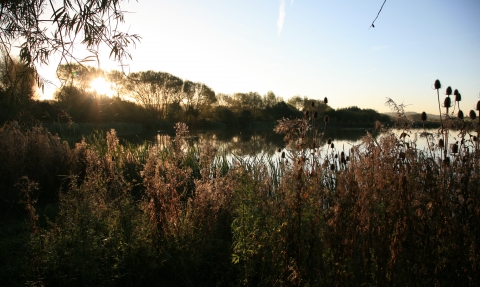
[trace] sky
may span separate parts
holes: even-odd
[[[444,87],[451,86],[462,94],[461,108],[468,114],[480,98],[480,0],[407,0],[399,1],[387,0],[373,28],[369,27],[383,4],[383,0],[354,0],[332,1],[296,0],[143,0],[122,3],[123,10],[129,11],[124,28],[142,37],[141,42],[131,49],[133,59],[127,62],[126,72],[151,70],[167,72],[184,79],[206,84],[217,93],[257,92],[263,95],[270,90],[286,100],[296,95],[317,99],[328,97],[330,106],[337,108],[355,106],[386,112],[391,111],[385,104],[387,97],[398,103],[406,105],[406,110],[438,114],[437,96],[432,84],[438,78]],[[118,69],[118,64],[108,60],[108,51],[100,49],[101,56],[100,69]]]

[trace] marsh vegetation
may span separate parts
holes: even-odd
[[[442,114],[442,127],[435,133],[424,131],[417,140],[427,141],[426,148],[418,148],[413,139],[411,124],[401,106],[389,101],[397,115],[396,128],[402,129],[401,134],[378,124],[379,138],[366,133],[358,143],[348,148],[341,148],[324,135],[330,124],[329,116],[318,117],[317,105],[313,102],[299,119],[279,119],[274,131],[283,136],[286,143],[270,159],[235,156],[227,158],[227,153],[219,153],[209,140],[199,139],[196,145],[188,144],[189,132],[186,124],[175,124],[175,136],[163,138],[162,144],[121,144],[115,130],[86,137],[73,148],[40,126],[25,127],[14,121],[6,124],[0,133],[0,186],[2,201],[1,283],[7,285],[55,286],[110,285],[119,286],[173,284],[180,286],[216,285],[229,286],[340,286],[477,285],[479,280],[480,196],[480,158],[477,113],[472,110],[468,117],[453,116],[451,110]],[[447,141],[453,133],[457,141]],[[454,106],[444,104],[445,110]]]

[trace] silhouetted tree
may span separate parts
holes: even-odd
[[[82,0],[74,1],[68,0],[62,1],[40,0],[3,0],[0,5],[0,46],[6,50],[6,54],[9,55],[13,46],[20,46],[19,53],[20,61],[30,68],[36,80],[40,80],[38,84],[43,85],[43,81],[38,75],[35,64],[49,64],[52,55],[58,55],[61,61],[86,62],[98,59],[96,49],[102,43],[110,49],[110,56],[119,61],[131,57],[127,47],[136,44],[141,38],[137,35],[131,35],[119,29],[119,24],[123,22],[125,12],[121,7],[121,0]],[[85,58],[77,58],[72,53],[74,45],[78,49],[82,44],[91,54]]]
[[[34,74],[32,68],[17,60],[13,59],[4,53],[0,61],[0,103],[5,109],[16,110],[26,106],[35,96],[35,83]]]

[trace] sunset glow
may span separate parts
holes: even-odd
[[[105,95],[109,97],[112,97],[114,94],[114,92],[112,91],[110,82],[107,82],[104,78],[100,77],[98,77],[91,81],[90,86],[91,90],[96,92],[100,95]]]

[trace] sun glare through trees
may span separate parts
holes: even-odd
[[[90,89],[100,95],[105,95],[109,97],[113,97],[114,93],[111,88],[111,83],[106,81],[103,77],[99,77],[94,79],[90,82]]]

